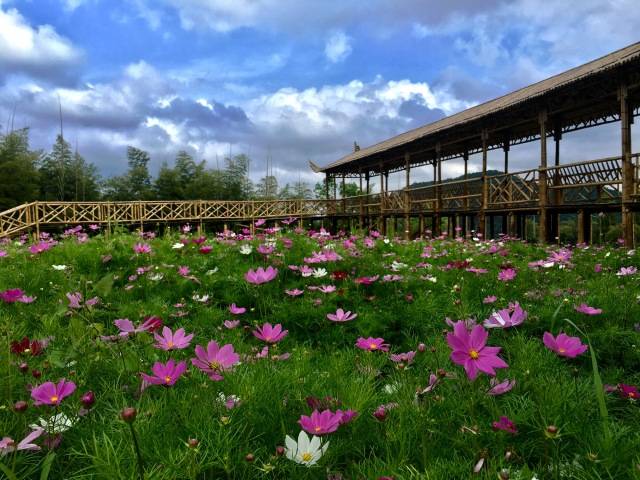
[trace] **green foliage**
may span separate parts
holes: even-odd
[[[29,151],[28,128],[12,132],[4,136],[0,135],[0,179],[4,179],[0,183],[0,211],[8,209],[19,204],[32,201],[38,198],[39,188],[39,174],[36,167],[38,156],[36,152]]]

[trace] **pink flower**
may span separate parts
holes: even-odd
[[[372,284],[379,279],[379,275],[374,275],[376,276],[364,277],[357,278],[353,281],[357,284],[359,284],[367,286]]]
[[[133,248],[135,254],[147,254],[151,253],[151,249],[150,245],[143,243],[136,243]]]
[[[228,329],[233,329],[240,325],[240,321],[238,320],[227,320],[222,324]]]
[[[343,411],[339,409],[336,411],[336,415],[340,413],[342,417],[340,421],[340,425],[343,425],[349,423],[358,416],[358,412],[355,411],[350,409]]]
[[[206,255],[207,254],[211,253],[211,252],[213,249],[213,247],[209,245],[204,245],[199,248],[199,253]]]
[[[359,337],[355,346],[363,350],[374,351],[378,351],[389,352],[389,344],[384,343],[384,338],[377,338],[369,337],[367,338]]]
[[[311,434],[320,436],[335,432],[341,424],[344,415],[340,411],[335,413],[328,409],[321,412],[314,410],[310,416],[301,416],[298,422],[302,429]]]
[[[497,297],[493,295],[489,296],[488,296],[483,299],[483,304],[491,304],[496,302],[497,301]]]
[[[493,313],[490,317],[483,322],[484,328],[508,328],[520,325],[528,316],[527,312],[522,309],[518,303],[515,303],[513,309],[503,309]]]
[[[146,331],[152,331],[158,329],[162,325],[162,321],[156,317],[148,317],[143,324],[135,328],[133,324],[129,319],[118,319],[113,322],[114,324],[120,331],[119,335],[125,337],[129,335]]]
[[[618,390],[622,398],[634,400],[640,400],[640,393],[636,387],[631,385],[623,384],[618,384]]]
[[[281,324],[277,324],[273,327],[270,323],[266,323],[252,332],[255,337],[268,343],[276,343],[283,339],[288,333],[288,330],[283,330]]]
[[[273,280],[277,276],[278,270],[269,265],[266,270],[261,267],[257,268],[255,271],[250,269],[245,275],[245,280],[250,283],[257,285],[269,282]]]
[[[69,305],[69,308],[77,309],[81,308],[82,296],[83,295],[79,292],[74,292],[76,293],[67,293],[66,296],[69,302],[68,307]]]
[[[410,352],[395,354],[390,354],[390,360],[396,363],[405,363],[408,365],[412,363],[417,352],[413,351],[408,351]]]
[[[633,275],[637,273],[637,268],[633,266],[629,266],[631,267],[621,267],[619,271],[615,274],[618,276],[628,276]]]
[[[499,421],[495,421],[492,423],[492,427],[495,431],[500,430],[504,431],[513,435],[517,434],[517,429],[514,423],[506,416],[502,416]]]
[[[37,387],[33,388],[31,391],[31,396],[34,401],[34,405],[38,406],[41,405],[53,405],[58,406],[64,398],[70,395],[75,391],[76,387],[75,383],[61,378],[57,385],[52,382],[46,382]]]
[[[266,223],[266,219],[261,218],[257,220],[256,220],[254,224],[257,227],[259,227],[265,224]]]
[[[154,385],[173,386],[184,372],[186,371],[186,362],[182,361],[176,364],[172,358],[165,364],[159,362],[155,362],[151,369],[154,375],[153,376],[143,373],[141,375],[144,381]]]
[[[0,251],[0,258],[7,257],[8,255],[7,251],[1,250]]]
[[[598,263],[594,265],[594,272],[596,273],[600,273],[602,270],[602,265]]]
[[[285,293],[288,295],[293,297],[302,295],[304,292],[303,290],[297,289],[293,289],[291,290],[285,290]]]
[[[342,308],[338,308],[335,314],[329,313],[326,317],[330,320],[334,322],[345,322],[353,320],[357,318],[357,314],[353,313],[350,311],[345,312]]]
[[[191,359],[192,364],[205,373],[214,381],[219,381],[223,379],[222,372],[232,370],[235,365],[239,363],[240,357],[234,350],[233,345],[229,344],[219,347],[218,343],[212,340],[208,343],[206,351],[202,346],[198,345],[195,348],[196,358]]]
[[[180,328],[173,333],[169,327],[165,326],[162,331],[162,336],[154,332],[154,337],[156,341],[155,347],[167,351],[178,349],[183,349],[188,347],[193,336],[193,334],[185,335],[185,329]]]
[[[487,347],[486,343],[488,336],[488,332],[480,325],[475,325],[470,334],[467,329],[464,321],[457,321],[454,326],[454,332],[447,333],[447,342],[452,350],[450,358],[453,362],[459,365],[463,365],[470,380],[475,380],[479,370],[489,375],[495,376],[495,368],[507,368],[508,366],[497,354],[501,351],[500,347]]]
[[[545,332],[543,336],[543,341],[545,346],[560,356],[571,358],[574,358],[584,353],[588,349],[587,345],[582,344],[579,337],[569,337],[564,333],[560,333],[555,339],[550,332]]]
[[[574,307],[577,312],[582,313],[588,315],[598,315],[602,313],[602,309],[595,308],[588,305],[585,303],[583,303],[579,305]]]
[[[181,276],[185,277],[189,275],[190,273],[190,268],[187,266],[179,266],[178,269],[178,274]]]
[[[502,281],[504,282],[513,280],[516,276],[517,275],[517,271],[515,269],[511,268],[508,268],[501,270],[498,275],[498,280]]]
[[[36,298],[27,296],[23,290],[19,289],[11,289],[0,292],[0,300],[6,303],[32,303]]]
[[[5,437],[0,440],[0,456],[3,456],[15,451],[29,450],[34,451],[39,451],[40,447],[32,442],[44,433],[43,428],[36,428],[21,441],[20,441],[16,447],[14,440],[9,437]]]
[[[513,389],[516,383],[515,379],[510,381],[511,380],[506,379],[498,384],[497,378],[492,378],[490,381],[491,388],[488,390],[487,394],[491,396],[496,396],[501,395],[508,392]]]
[[[244,307],[239,307],[234,303],[229,306],[229,310],[231,314],[236,315],[240,315],[245,313],[246,312],[246,308]]]
[[[332,285],[323,285],[318,288],[318,290],[321,292],[326,294],[331,293],[336,291],[336,286]]]

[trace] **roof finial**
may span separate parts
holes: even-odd
[[[354,141],[354,152],[356,152],[360,151],[360,146],[356,143],[358,142]]]

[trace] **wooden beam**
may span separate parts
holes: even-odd
[[[488,208],[489,198],[489,193],[487,173],[487,163],[488,155],[487,150],[488,136],[488,132],[485,128],[481,133],[482,149],[482,200],[480,212],[478,218],[479,219],[478,232],[484,238],[486,231],[486,209]]]
[[[547,193],[547,113],[546,109],[542,109],[539,113],[540,139],[540,157],[539,178],[539,218],[538,241],[541,243],[547,243],[548,237],[547,202],[548,204]]]
[[[404,236],[405,240],[410,240],[411,234],[410,222],[411,202],[411,198],[409,190],[410,186],[410,155],[407,151],[405,154],[405,182],[404,203],[405,201],[404,210]]]
[[[628,248],[633,248],[634,244],[634,237],[633,212],[630,207],[633,192],[634,172],[631,155],[631,118],[629,104],[628,85],[624,82],[619,86],[618,97],[620,108],[621,130],[622,183],[622,223],[623,237],[625,244]]]

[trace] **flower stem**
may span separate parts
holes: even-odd
[[[140,480],[144,480],[144,469],[143,460],[140,449],[137,437],[133,425],[129,422],[129,426],[133,440],[134,448],[136,454]]]

